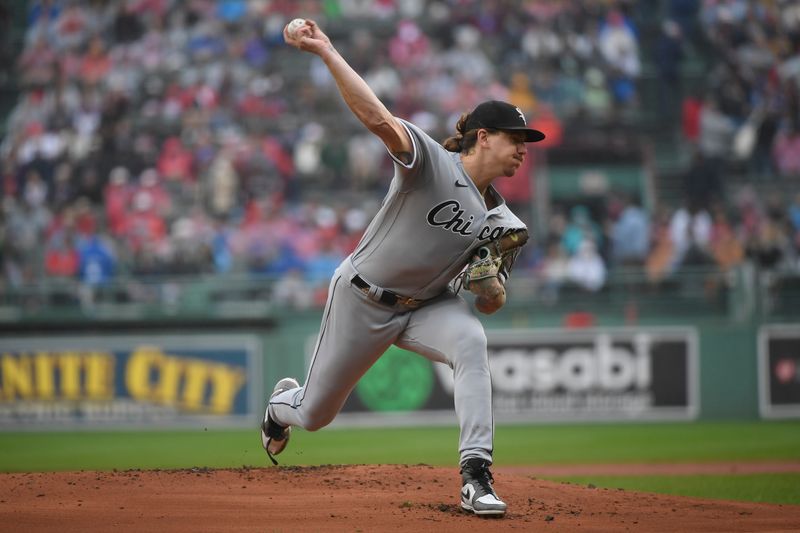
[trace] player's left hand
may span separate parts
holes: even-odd
[[[528,240],[527,230],[519,229],[507,233],[501,238],[490,242],[476,250],[464,272],[462,280],[465,287],[476,295],[475,305],[478,310],[485,314],[491,314],[500,309],[506,303],[506,292],[503,284],[499,277],[500,269],[505,265],[507,273],[520,249]]]
[[[501,264],[501,257],[493,255],[488,247],[481,247],[473,257],[466,270],[464,279],[465,287],[476,296],[475,303],[477,309],[484,314],[491,314],[498,310],[505,302],[505,289],[498,276],[499,269]]]
[[[501,308],[506,303],[506,292],[504,286],[497,277],[493,277],[471,282],[469,290],[476,295],[475,302],[476,309],[482,313],[487,314],[492,314]]]

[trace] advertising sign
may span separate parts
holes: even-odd
[[[693,419],[699,412],[697,337],[695,330],[684,328],[611,328],[586,330],[487,330],[495,419],[499,421]],[[392,347],[362,379],[345,405],[344,412],[366,413],[380,411],[434,412],[453,409],[453,372],[447,365],[430,362],[420,356]]]
[[[759,333],[758,357],[759,361],[759,405],[762,418],[800,418],[800,325],[769,325],[762,327]]]
[[[262,397],[261,345],[257,337],[246,335],[191,335],[146,335],[128,336],[24,338],[3,339],[0,349],[0,427],[38,427],[54,429],[60,426],[91,425],[209,424],[250,425],[260,416]]]

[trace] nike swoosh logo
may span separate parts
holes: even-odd
[[[455,186],[458,187],[465,188],[463,187],[468,187],[468,185],[464,183],[463,184],[460,180],[456,180],[455,182]]]

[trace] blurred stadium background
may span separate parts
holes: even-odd
[[[0,264],[0,426],[4,429],[258,424],[266,391],[283,374],[304,375],[305,357],[316,333],[329,276],[355,245],[386,191],[393,170],[382,146],[349,115],[322,63],[284,46],[280,30],[294,16],[315,18],[392,111],[444,139],[459,115],[487,97],[513,101],[549,139],[534,148],[518,176],[500,183],[501,192],[536,235],[516,264],[506,308],[484,320],[489,334],[498,421],[591,420],[662,420],[800,418],[800,5],[788,0],[503,1],[340,0],[310,1],[260,0],[10,0],[0,4]],[[447,375],[424,360],[394,349],[364,378],[339,421],[356,424],[453,423]]]

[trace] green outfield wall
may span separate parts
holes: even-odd
[[[758,357],[757,334],[760,324],[744,324],[728,323],[715,317],[682,321],[674,316],[654,317],[639,321],[636,325],[626,324],[623,317],[607,316],[587,331],[601,331],[605,328],[619,328],[681,327],[696,331],[698,343],[699,417],[709,419],[754,419],[759,417],[758,394]],[[320,313],[298,313],[280,319],[274,331],[264,335],[265,357],[264,374],[267,385],[286,375],[304,375],[311,345],[319,327]],[[553,332],[564,319],[564,315],[551,313],[538,309],[515,308],[484,320],[487,331],[529,331],[534,336],[540,331]]]
[[[728,279],[726,284],[710,283],[708,273],[686,273],[676,285],[654,288],[634,279],[612,280],[609,289],[593,294],[565,289],[554,299],[543,299],[522,277],[510,285],[508,305],[499,312],[482,318],[487,332],[497,422],[516,422],[800,418],[800,322],[794,293],[782,284],[779,291],[758,291],[758,284]],[[37,315],[6,315],[0,323],[0,428],[71,428],[77,426],[252,426],[261,418],[264,401],[276,380],[285,376],[304,378],[311,360],[323,310],[296,311],[278,306],[257,295],[248,300],[247,284],[232,292],[227,284],[204,283],[182,287],[187,298],[170,307],[108,304],[90,311],[43,306]],[[337,424],[452,423],[452,374],[447,367],[393,347],[359,383],[337,419]],[[222,300],[214,294],[236,295],[236,302]]]

